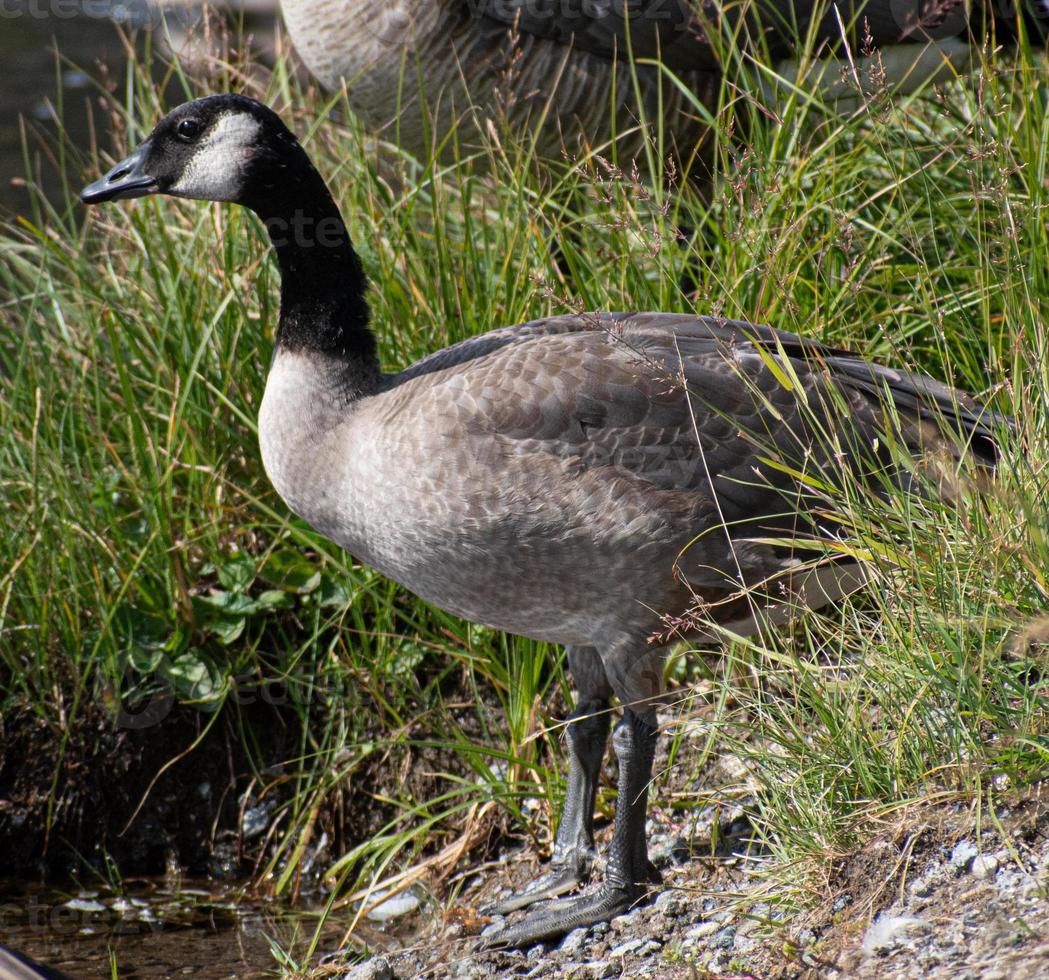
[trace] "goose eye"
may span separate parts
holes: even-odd
[[[201,125],[196,119],[185,119],[178,123],[176,130],[178,137],[187,141],[192,141],[198,136],[201,130]]]

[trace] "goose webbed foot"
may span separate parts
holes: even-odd
[[[603,883],[591,892],[546,904],[537,909],[520,922],[506,927],[484,938],[481,943],[482,949],[522,948],[557,938],[577,928],[587,927],[610,919],[626,912],[638,901],[642,894],[639,889],[614,886]]]
[[[563,856],[561,860],[552,866],[550,870],[536,877],[523,888],[487,910],[487,914],[504,915],[542,901],[558,898],[585,885],[589,880],[594,858],[593,851],[577,850]]]

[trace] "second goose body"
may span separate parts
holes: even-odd
[[[878,49],[872,72],[905,92],[967,66],[977,46],[1014,39],[1021,20],[1030,38],[1041,39],[1049,27],[1049,0],[1022,0],[1016,5],[988,0],[858,0],[821,4],[808,0],[758,0],[740,3],[712,0],[392,0],[281,0],[283,17],[299,55],[313,75],[331,90],[345,84],[349,103],[369,127],[424,159],[457,129],[456,142],[475,140],[476,126],[457,123],[506,118],[517,131],[534,134],[539,155],[558,159],[566,146],[573,156],[582,144],[608,154],[607,144],[615,139],[622,160],[639,154],[639,123],[662,132],[665,150],[688,168],[706,151],[704,111],[717,112],[721,76],[736,71],[735,58],[763,63],[791,82],[811,36],[813,55],[825,58],[826,66],[810,75],[831,99],[856,93],[851,83],[840,83],[843,72],[867,86],[863,57]],[[672,70],[682,85],[672,83],[653,59]]]
[[[495,938],[502,943],[529,944],[626,911],[658,877],[647,858],[644,817],[656,735],[654,706],[662,685],[662,650],[649,642],[667,614],[697,613],[695,623],[750,630],[752,617],[776,616],[797,601],[816,606],[857,585],[857,569],[831,565],[809,573],[797,555],[821,530],[805,474],[833,477],[846,468],[875,485],[907,485],[914,475],[886,446],[892,441],[917,455],[933,450],[955,457],[968,448],[978,460],[993,463],[996,420],[959,393],[930,378],[884,367],[771,328],[711,318],[655,313],[563,316],[497,329],[431,355],[397,374],[380,372],[365,299],[366,279],[335,203],[300,145],[271,110],[250,99],[226,94],[186,103],[160,121],[147,141],[81,195],[87,204],[154,193],[241,203],[265,221],[281,272],[281,310],[275,352],[258,423],[266,472],[290,507],[332,540],[434,604],[476,622],[565,645],[579,697],[567,735],[570,748],[568,787],[550,872],[502,906],[507,911],[564,893],[587,881],[594,860],[593,807],[614,695],[625,708],[612,740],[620,768],[619,803],[604,881],[594,891],[539,909]],[[328,230],[324,243],[287,232],[294,226]]]

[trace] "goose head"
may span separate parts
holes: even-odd
[[[85,205],[158,194],[191,199],[240,203],[258,210],[266,199],[276,194],[288,177],[314,171],[304,151],[274,111],[255,100],[236,94],[223,94],[198,99],[179,106],[160,120],[146,140],[101,178],[82,190],[81,200]]]
[[[82,203],[90,205],[157,194],[200,200],[236,203],[250,208],[262,219],[281,270],[281,311],[276,344],[286,350],[311,350],[357,366],[357,386],[362,392],[379,377],[366,297],[367,280],[338,208],[327,187],[297,139],[271,109],[244,95],[223,94],[205,97],[180,105],[159,121],[148,138],[127,157],[80,193]]]

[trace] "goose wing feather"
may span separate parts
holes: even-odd
[[[846,466],[902,483],[910,477],[885,450],[886,403],[894,405],[903,442],[921,453],[952,410],[960,430],[984,417],[950,389],[920,375],[880,368],[848,353],[758,324],[685,315],[611,313],[554,317],[489,332],[433,354],[388,379],[389,390],[375,402],[371,428],[400,433],[395,456],[413,460],[410,474],[394,473],[391,486],[411,480],[411,501],[427,500],[422,536],[441,542],[452,524],[459,526],[456,549],[474,548],[478,570],[496,553],[523,594],[547,596],[552,607],[571,605],[570,597],[546,595],[564,580],[575,583],[578,621],[617,622],[619,602],[657,609],[683,608],[687,599],[668,572],[672,562],[689,585],[713,601],[793,568],[793,548],[768,542],[811,537],[817,530],[793,471],[820,468],[826,478]],[[525,620],[511,622],[469,607],[475,618],[528,632]],[[449,565],[437,562],[441,579],[430,591],[447,598]],[[472,598],[482,587],[472,579],[458,591]],[[562,624],[534,635],[563,636]]]
[[[491,487],[492,500],[475,501],[477,513],[533,514],[516,528],[547,527],[553,522],[589,522],[616,543],[610,554],[632,546],[666,548],[669,539],[684,547],[696,535],[710,534],[709,547],[690,547],[690,581],[724,586],[726,574],[754,581],[784,567],[780,550],[751,545],[725,549],[725,526],[735,542],[799,528],[799,506],[791,468],[845,465],[825,434],[836,433],[855,450],[853,466],[861,466],[885,425],[884,399],[891,397],[901,417],[940,419],[957,405],[959,425],[983,424],[951,389],[922,376],[877,367],[844,352],[768,327],[724,319],[655,313],[563,316],[494,331],[428,356],[395,379],[415,391],[410,401],[422,418],[442,420],[447,449],[430,447],[437,455],[459,453],[459,466],[488,468],[489,476],[469,481],[481,494]]]

